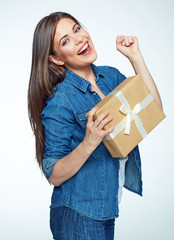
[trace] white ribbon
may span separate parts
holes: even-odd
[[[136,126],[142,137],[143,139],[147,134],[147,133],[143,126],[143,124],[141,120],[138,115],[141,111],[147,107],[154,99],[153,95],[151,93],[141,102],[136,104],[132,111],[125,97],[122,93],[121,91],[113,91],[115,92],[111,92],[108,96],[115,95],[119,100],[122,104],[122,105],[119,110],[121,112],[127,116],[116,126],[112,132],[104,137],[104,140],[109,140],[115,138],[116,134],[117,135],[125,128],[124,134],[130,134],[131,122],[133,119],[135,122]]]

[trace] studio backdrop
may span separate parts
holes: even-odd
[[[29,123],[27,109],[27,94],[31,65],[33,32],[40,19],[49,14],[56,11],[65,11],[75,16],[85,27],[92,39],[98,55],[95,65],[109,65],[117,68],[127,77],[134,75],[134,71],[128,59],[116,50],[116,35],[130,35],[138,38],[140,48],[147,66],[158,88],[162,100],[164,112],[167,118],[157,126],[139,145],[142,159],[143,181],[143,198],[124,189],[120,210],[120,216],[116,221],[115,240],[169,240],[174,239],[173,221],[174,211],[173,205],[174,199],[174,181],[173,177],[174,173],[173,140],[174,129],[173,125],[174,119],[173,109],[174,95],[174,80],[173,73],[174,63],[173,59],[174,51],[174,14],[174,2],[170,0],[134,0],[130,1],[106,0],[90,0],[86,1],[76,0],[68,0],[64,1],[56,0],[47,1],[43,0],[33,0],[27,1],[23,0],[5,1],[0,0],[0,30],[1,34],[0,43],[0,159],[0,227],[0,239],[7,240],[46,240],[51,239],[51,233],[49,229],[49,211],[52,189],[38,167],[35,157],[35,143],[33,134]]]

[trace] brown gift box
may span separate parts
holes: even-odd
[[[108,129],[114,123],[114,129],[111,133],[104,137],[103,142],[113,157],[123,157],[127,156],[130,151],[148,134],[166,117],[159,105],[154,98],[147,86],[139,74],[126,79],[101,101],[96,105],[100,108],[94,113],[94,121],[100,115],[107,110],[109,110],[114,119],[103,127],[104,130]],[[88,114],[87,112],[86,118]]]

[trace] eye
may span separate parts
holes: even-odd
[[[63,46],[69,41],[67,40],[66,39],[63,43]]]
[[[80,27],[79,27],[74,31],[77,32],[80,30]]]

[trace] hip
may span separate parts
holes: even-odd
[[[53,239],[58,240],[70,240],[68,239],[75,240],[81,239],[94,240],[113,240],[114,238],[115,218],[107,220],[96,220],[92,218],[86,216],[70,208],[65,206],[60,206],[62,207],[51,208],[50,211],[50,227],[53,237]]]

